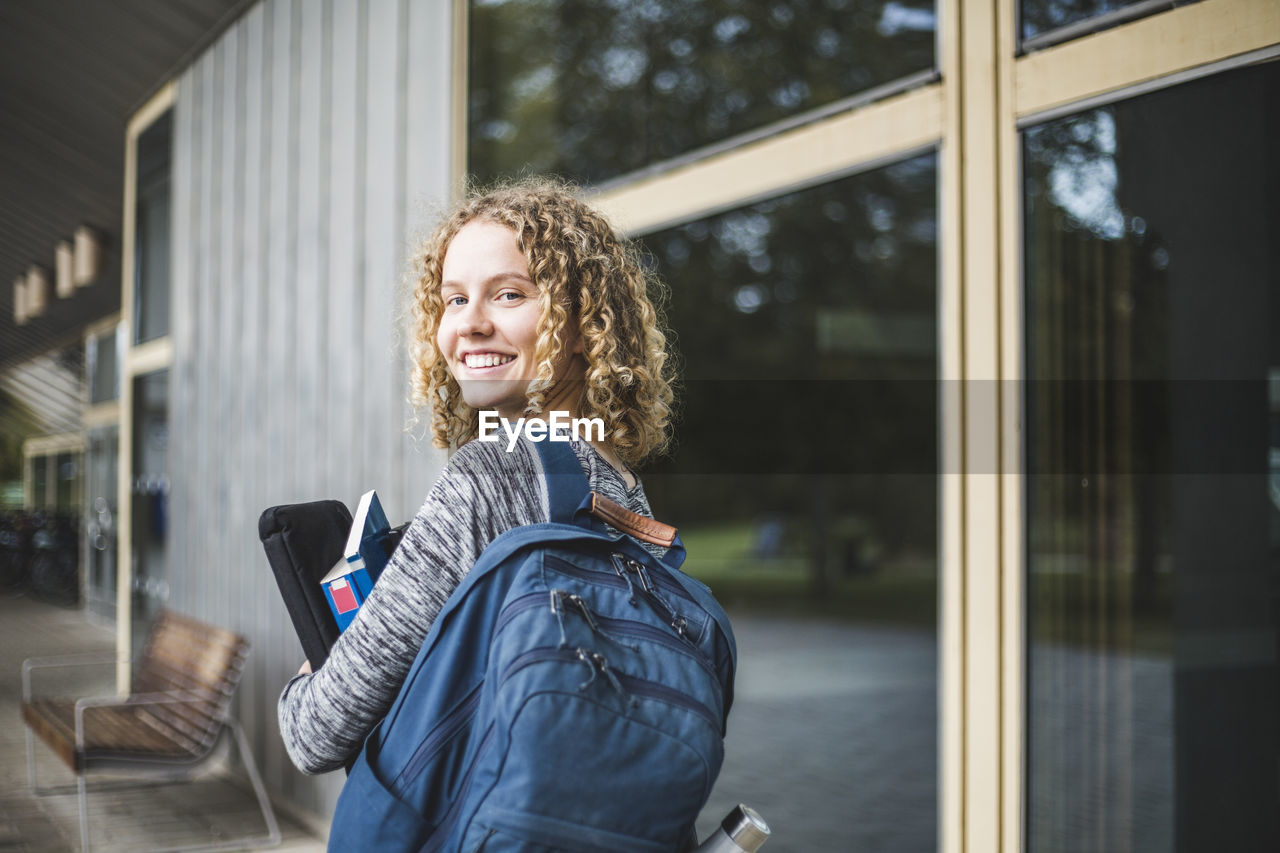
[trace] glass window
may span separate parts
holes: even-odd
[[[119,360],[117,326],[113,329],[88,337],[86,349],[86,364],[88,377],[89,403],[96,404],[117,399],[119,394]]]
[[[50,507],[49,492],[49,456],[42,455],[31,457],[30,462],[32,477],[32,509],[44,509]]]
[[[165,113],[140,134],[137,141],[137,174],[134,318],[136,344],[166,335],[169,331],[170,275],[170,236],[172,145],[172,110]]]
[[[133,594],[132,613],[135,624],[135,642],[145,639],[146,627],[168,597],[168,525],[170,484],[168,476],[169,370],[161,370],[134,379],[132,515],[133,566]]]
[[[1033,41],[1037,46],[1066,40],[1073,37],[1119,24],[1137,17],[1169,9],[1195,0],[1020,0],[1020,36],[1027,41]]]
[[[470,23],[468,122],[469,171],[483,181],[524,172],[552,172],[584,182],[598,182],[934,67],[936,15],[930,0],[778,0],[768,3],[745,3],[738,0],[610,0],[472,0]]]
[[[1280,396],[1280,169],[1274,154],[1280,144],[1280,63],[1222,74],[1031,128],[1023,134],[1026,252],[1028,600],[1028,848],[1033,851],[1279,850],[1277,751],[1280,735]]]
[[[741,658],[725,766],[699,831],[704,836],[737,801],[757,806],[769,821],[785,827],[789,849],[917,851],[936,847],[937,565],[937,277],[936,157],[931,154],[649,235],[643,239],[670,291],[668,315],[683,368],[676,450],[643,474],[656,517],[677,523],[690,552],[685,570],[708,583],[733,616]]]
[[[56,484],[56,508],[59,512],[68,513],[79,510],[80,503],[79,487],[80,483],[80,453],[59,453],[55,458]]]

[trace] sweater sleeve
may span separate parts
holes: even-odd
[[[547,520],[548,512],[541,468],[535,452],[523,442],[510,454],[501,444],[472,441],[457,451],[428,495],[356,618],[338,639],[324,665],[314,674],[295,677],[286,686],[279,701],[279,720],[283,739],[293,763],[305,773],[315,774],[337,769],[358,749],[374,726],[388,712],[426,635],[447,599],[491,540],[510,528]]]

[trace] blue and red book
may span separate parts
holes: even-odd
[[[398,530],[392,530],[375,490],[371,490],[363,494],[354,516],[351,529],[344,551],[344,555],[321,581],[325,596],[341,632],[354,620],[360,606],[364,603],[389,559],[390,554],[398,540]]]

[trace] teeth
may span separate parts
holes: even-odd
[[[478,355],[467,355],[464,360],[467,368],[479,368],[496,366],[507,363],[513,360],[514,356],[491,354],[482,354]]]

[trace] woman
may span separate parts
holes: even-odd
[[[536,450],[525,438],[515,443],[476,441],[480,411],[494,411],[514,423],[518,417],[564,411],[571,418],[599,418],[604,424],[604,440],[571,443],[593,490],[642,515],[652,516],[642,486],[629,467],[666,448],[672,395],[664,335],[647,290],[651,283],[630,247],[616,235],[605,219],[560,186],[544,182],[527,182],[465,199],[440,224],[418,253],[412,329],[412,403],[432,407],[431,430],[435,446],[457,448],[353,623],[343,633],[318,673],[304,668],[285,688],[279,703],[280,729],[293,762],[311,775],[342,767],[390,707],[418,650],[441,607],[487,545],[506,529],[548,520],[546,488]]]

